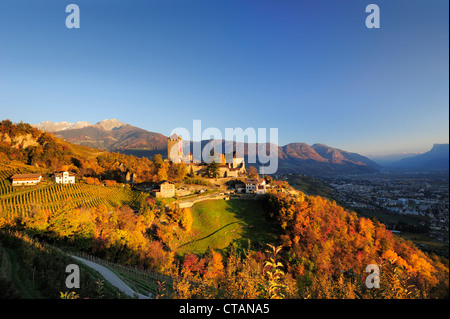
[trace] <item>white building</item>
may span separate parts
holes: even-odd
[[[245,182],[246,193],[249,194],[249,193],[264,194],[266,193],[266,184],[264,179],[262,178],[254,178],[252,179],[246,179]]]
[[[22,186],[35,185],[39,184],[42,180],[42,175],[40,174],[16,174],[11,177],[12,182],[12,186]]]
[[[75,183],[75,174],[71,173],[67,171],[63,171],[65,172],[60,172],[55,174],[55,181],[56,183],[65,184],[71,184]]]
[[[176,195],[175,186],[174,184],[168,181],[162,181],[157,184],[158,188],[154,190],[154,194],[156,198],[166,198],[173,197]]]

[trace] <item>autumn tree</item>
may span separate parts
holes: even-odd
[[[248,169],[248,174],[249,178],[258,178],[259,176],[257,168],[253,166],[250,166]]]
[[[284,291],[286,287],[283,281],[285,274],[283,270],[283,264],[277,260],[277,256],[282,248],[282,246],[275,247],[275,246],[268,244],[271,249],[266,251],[270,255],[268,260],[264,264],[264,273],[265,279],[261,285],[261,290],[264,297],[270,299],[284,299],[285,295]]]
[[[205,278],[208,279],[215,279],[223,274],[224,267],[222,259],[222,255],[218,252],[212,250],[211,255],[209,259],[206,267],[206,271]]]
[[[184,273],[191,276],[192,277],[200,276],[204,274],[205,272],[205,261],[204,259],[200,259],[196,254],[192,253],[189,253],[184,256],[183,261],[182,268]]]
[[[187,173],[187,169],[185,164],[183,163],[172,163],[168,169],[168,170],[167,174],[169,179],[174,180],[181,180],[185,177]]]
[[[189,233],[191,231],[193,222],[193,218],[191,210],[187,208],[183,208],[181,212],[180,221],[181,225],[185,230],[185,231]]]

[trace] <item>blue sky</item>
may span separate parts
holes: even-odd
[[[168,135],[174,127],[192,128],[192,120],[202,119],[202,127],[216,127],[223,131],[228,127],[278,128],[280,146],[291,142],[320,143],[366,155],[427,151],[435,143],[448,143],[449,117],[449,2],[444,0],[411,1],[315,0],[194,0],[100,1],[96,0],[46,1],[1,0],[0,5],[0,119],[37,123],[45,120],[74,122],[86,120],[93,123],[108,118],[114,118],[139,127]],[[365,25],[365,6],[375,2],[381,10],[381,29],[367,29]],[[71,2],[80,7],[80,29],[67,29],[65,8]]]

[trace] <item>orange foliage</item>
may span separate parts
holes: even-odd
[[[104,180],[105,185],[109,187],[114,186],[118,185],[116,184],[118,183],[114,180]]]
[[[207,271],[205,275],[205,278],[210,279],[216,278],[221,275],[223,274],[224,267],[223,263],[222,256],[219,252],[212,250],[212,255],[208,263],[207,267]]]
[[[101,185],[101,184],[98,178],[88,177],[86,178],[86,182],[87,184],[96,185]]]
[[[443,278],[440,263],[436,263],[427,255],[410,243],[397,238],[381,224],[366,218],[358,218],[354,212],[347,212],[341,207],[334,203],[320,197],[302,196],[302,198],[282,193],[269,195],[268,203],[270,208],[271,215],[283,231],[280,237],[283,245],[289,249],[289,253],[303,259],[301,263],[294,267],[294,272],[300,276],[305,275],[305,264],[313,265],[314,272],[317,278],[330,278],[339,276],[343,273],[351,272],[358,274],[362,277],[366,275],[364,271],[366,266],[371,263],[380,264],[385,260],[391,260],[397,266],[405,270],[410,281],[420,289],[429,289],[438,285]]]

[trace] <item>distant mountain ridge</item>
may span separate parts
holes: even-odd
[[[167,137],[159,133],[152,132],[121,122],[116,119],[108,120],[108,119],[95,124],[79,125],[66,122],[60,122],[53,125],[48,121],[33,126],[38,127],[44,127],[48,129],[59,129],[52,133],[66,140],[71,143],[83,145],[105,150],[119,152],[129,155],[151,158],[155,154],[160,153],[165,157],[167,153]],[[322,144],[315,144],[311,146],[305,143],[291,143],[284,146],[278,146],[278,174],[297,173],[313,175],[345,174],[352,173],[371,173],[379,170],[380,166],[362,155],[341,150]],[[257,146],[246,143],[234,143],[234,147],[243,150],[243,155],[248,165],[260,166],[260,163],[248,163],[249,157],[254,156],[253,149],[257,152]],[[184,147],[185,153],[189,152],[189,148],[193,149],[192,144],[201,142],[184,141]],[[225,141],[216,141],[216,145],[222,143],[222,151],[225,152]],[[201,141],[202,147],[210,141]]]
[[[399,169],[428,170],[449,170],[449,144],[434,144],[431,150],[422,154],[416,156],[405,158],[394,163],[388,166],[390,167],[388,168]]]
[[[118,128],[126,124],[121,122],[116,119],[106,119],[97,123],[93,124],[87,121],[79,121],[75,123],[67,122],[66,121],[58,122],[45,121],[40,123],[35,124],[31,124],[31,126],[35,127],[43,131],[55,133],[56,132],[68,130],[73,129],[79,129],[84,128],[90,126],[96,126],[101,127],[106,130],[111,130],[115,128]]]
[[[96,123],[95,126],[98,126],[106,130],[118,129],[119,128],[125,125],[127,125],[126,124],[116,119],[106,119],[102,121]]]
[[[279,148],[279,171],[283,173],[298,173],[310,175],[356,174],[373,173],[380,169],[379,165],[367,158],[359,154],[345,151],[321,144],[315,144],[311,146],[304,143],[292,143]]]
[[[72,123],[63,121],[64,122],[57,122],[46,121],[36,124],[30,124],[34,127],[35,127],[40,130],[48,132],[54,132],[71,129],[81,128],[92,125],[91,123],[84,121],[80,121],[76,123]]]
[[[383,167],[386,167],[405,158],[416,156],[422,154],[420,153],[395,153],[397,154],[379,155],[373,156],[369,156],[370,159],[379,165]]]
[[[167,138],[161,134],[147,131],[119,121],[115,119],[109,120],[99,121],[94,125],[90,125],[80,128],[66,129],[54,132],[53,134],[66,140],[72,143],[88,146],[104,150],[120,152],[130,154],[133,152],[126,152],[130,150],[152,151],[149,154],[144,153],[143,155],[151,155],[157,153],[167,154]]]
[[[278,169],[277,174],[285,174],[289,173],[298,174],[316,175],[318,176],[340,174],[356,174],[373,173],[378,171],[382,168],[378,164],[363,156],[356,153],[351,153],[321,144],[315,144],[311,146],[305,143],[291,143],[284,146],[272,145],[278,148]],[[236,149],[245,158],[246,166],[251,165],[258,166],[262,163],[249,163],[249,158],[255,157],[257,160],[257,146],[253,144],[233,142],[233,149]],[[186,153],[189,148],[192,150],[194,144],[201,143],[201,149],[211,141],[194,142],[188,141],[184,141],[183,147]],[[226,153],[225,145],[227,141],[219,140],[214,140],[212,144],[221,148],[221,151]],[[193,158],[199,160],[199,158],[195,158],[195,153]]]

